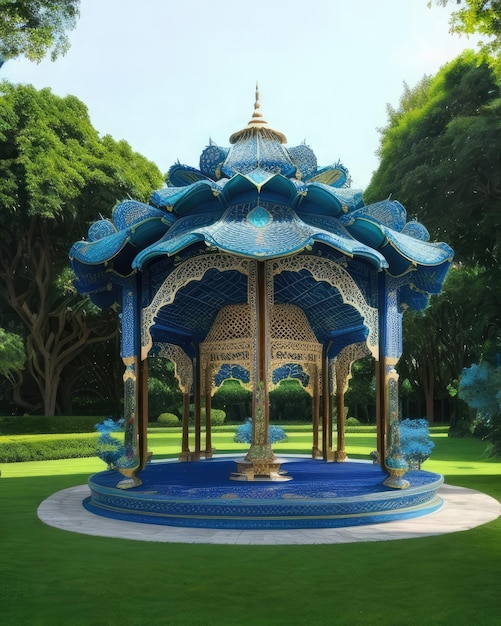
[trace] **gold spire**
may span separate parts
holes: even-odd
[[[248,123],[248,128],[254,127],[255,128],[259,127],[262,128],[270,128],[267,122],[264,118],[260,110],[260,106],[259,89],[258,83],[256,81],[255,101],[254,106],[254,111],[251,119]]]
[[[263,130],[268,132],[273,135],[273,138],[280,143],[287,143],[287,137],[282,133],[272,129],[264,117],[260,110],[260,98],[258,82],[256,84],[254,110],[251,118],[246,128],[231,135],[229,140],[232,145],[240,139],[250,137],[257,131]]]

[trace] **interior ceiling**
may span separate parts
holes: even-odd
[[[173,343],[200,342],[205,339],[219,310],[224,306],[247,302],[247,276],[233,270],[221,272],[213,269],[207,271],[202,281],[191,281],[177,292],[174,302],[162,308],[155,318],[155,324],[151,331],[154,339]],[[295,304],[304,311],[318,340],[323,343],[335,336],[363,327],[363,321],[360,313],[350,306],[344,304],[338,290],[325,282],[317,282],[306,269],[299,272],[283,272],[275,278],[274,290],[275,302]]]

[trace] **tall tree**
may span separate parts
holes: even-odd
[[[429,422],[433,424],[435,400],[437,396],[446,397],[448,386],[458,380],[463,369],[479,359],[489,342],[495,339],[498,326],[494,321],[499,317],[499,301],[488,297],[486,286],[486,272],[478,268],[471,269],[465,266],[457,265],[450,270],[445,282],[443,292],[438,296],[432,298],[430,306],[423,312],[407,312],[404,316],[404,348],[398,371],[403,379],[408,379],[414,389],[420,393],[425,400],[426,416]]]
[[[499,203],[501,199],[501,126],[498,119],[501,112],[500,84],[491,67],[478,55],[468,51],[441,69],[435,77],[423,79],[412,91],[406,90],[397,110],[389,110],[389,124],[381,130],[380,165],[366,192],[366,199],[371,200],[391,194],[405,205],[411,215],[417,216],[430,230],[433,238],[443,240],[453,246],[458,260],[499,268],[501,261],[501,231],[497,226],[499,222]]]
[[[52,60],[65,53],[69,47],[69,43],[66,32],[74,28],[78,19],[80,0],[0,0],[0,56],[6,59],[20,56],[24,56],[33,61],[40,62],[49,51]]]
[[[391,194],[405,205],[409,213],[427,226],[433,239],[445,240],[455,249],[458,266],[448,277],[443,294],[433,299],[430,307],[422,313],[404,315],[404,351],[400,367],[402,377],[410,380],[426,399],[428,418],[433,419],[433,401],[438,391],[442,392],[451,381],[458,379],[462,368],[470,364],[500,332],[498,285],[501,277],[501,234],[499,211],[501,196],[501,126],[499,122],[501,107],[499,78],[483,55],[467,52],[445,66],[433,77],[426,77],[413,89],[406,86],[398,108],[388,107],[388,125],[381,131],[380,164],[365,195],[368,202]]]
[[[25,330],[27,361],[27,371],[37,386],[44,413],[48,415],[56,413],[58,392],[63,370],[91,343],[101,341],[115,331],[103,317],[94,315],[86,300],[77,295],[72,286],[67,257],[70,243],[86,234],[87,225],[100,214],[107,216],[116,202],[130,195],[139,200],[146,200],[153,189],[162,185],[162,177],[156,166],[131,150],[125,141],[116,142],[108,136],[101,138],[91,125],[85,105],[74,97],[57,98],[48,88],[38,91],[27,85],[15,86],[5,82],[0,85],[0,288],[4,296],[0,306],[23,323]],[[36,408],[20,394],[16,400],[27,409]]]

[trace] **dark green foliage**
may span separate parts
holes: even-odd
[[[162,381],[156,378],[148,377],[148,416],[150,421],[156,421],[159,415],[164,413],[168,407],[172,406],[172,399],[168,385]]]
[[[76,414],[96,415],[111,414],[115,416],[123,414],[123,376],[124,366],[120,354],[120,337],[118,332],[119,322],[116,311],[108,310],[96,312],[100,319],[106,322],[110,333],[114,333],[110,339],[88,345],[84,351],[63,373],[59,396],[63,412],[71,411]],[[67,398],[69,392],[70,398]]]
[[[270,403],[270,420],[276,422],[291,422],[298,421],[303,422],[312,420],[312,405],[311,398],[297,379],[286,379],[281,381],[280,385],[269,393]]]
[[[351,372],[352,376],[349,382],[349,387],[345,395],[345,406],[348,407],[349,415],[364,423],[374,423],[376,418],[376,408],[375,365],[373,357],[366,357],[355,361],[352,365]]]
[[[172,362],[162,358],[150,358],[148,362],[149,366],[148,389],[148,413],[150,422],[156,420],[159,415],[166,412],[175,413],[181,418],[183,399],[174,371],[174,366]]]
[[[463,369],[479,358],[489,343],[495,340],[499,325],[499,308],[497,292],[490,288],[489,271],[458,264],[452,267],[446,279],[442,293],[432,299],[429,307],[423,312],[407,311],[403,319],[403,353],[398,368],[402,380],[408,381],[412,389],[423,397],[426,416],[431,424],[434,419],[435,400],[440,397],[447,405],[447,412],[452,424],[466,416],[465,406],[454,396],[450,395],[452,381],[457,381]]]
[[[247,416],[251,414],[252,400],[252,392],[244,388],[238,380],[234,379],[230,379],[225,381],[212,397],[212,407],[225,410],[228,421],[235,422],[243,421]]]

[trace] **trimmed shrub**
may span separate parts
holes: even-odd
[[[348,417],[345,421],[345,426],[350,426],[348,427],[356,426],[360,426],[360,421],[354,417]]]
[[[55,460],[59,459],[91,457],[96,455],[97,447],[97,438],[76,438],[54,439],[40,440],[38,441],[0,442],[0,462],[5,463],[32,461]]]
[[[180,421],[176,414],[170,413],[163,413],[158,416],[157,423],[165,427],[175,427],[180,425]]]
[[[40,416],[25,415],[21,416],[4,416],[0,417],[0,435],[45,434],[89,433],[94,432],[94,427],[97,419],[99,420],[101,416]]]
[[[220,426],[224,424],[226,418],[226,414],[224,410],[220,409],[212,409],[211,407],[211,414],[210,412],[211,420],[211,425],[216,426]]]

